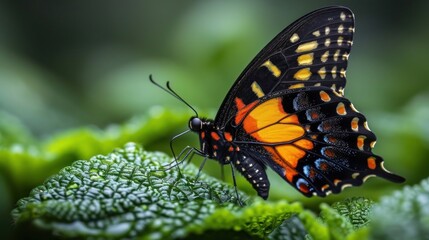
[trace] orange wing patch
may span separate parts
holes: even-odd
[[[300,137],[304,135],[305,131],[300,125],[297,116],[284,112],[281,101],[281,98],[274,98],[259,105],[253,109],[243,121],[243,125],[246,132],[250,134],[256,139],[261,142],[273,143],[289,141]]]
[[[290,182],[292,182],[293,177],[298,174],[295,169],[300,159],[304,158],[306,155],[306,150],[311,150],[314,146],[312,141],[302,138],[305,134],[305,130],[299,121],[298,117],[294,114],[285,113],[282,103],[282,98],[273,98],[256,106],[244,117],[243,124],[244,130],[253,137],[253,138],[262,143],[272,144],[279,143],[275,146],[263,146],[271,155],[273,160],[285,170],[285,178]]]
[[[236,105],[237,109],[237,113],[235,117],[235,122],[237,125],[240,124],[240,123],[247,114],[259,101],[255,101],[247,105],[244,104],[241,98],[236,97],[235,100]]]

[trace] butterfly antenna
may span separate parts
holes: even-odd
[[[168,93],[186,105],[195,113],[196,117],[198,117],[198,114],[196,110],[187,102],[181,97],[171,88],[169,80],[168,82],[167,80],[166,87],[161,86],[161,85],[154,81],[151,74],[150,73],[149,78],[152,83]]]

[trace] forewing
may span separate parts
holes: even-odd
[[[221,106],[215,120],[216,125],[222,128],[234,118],[238,112],[250,104],[255,104],[267,95],[286,89],[300,88],[308,86],[327,86],[342,94],[346,82],[345,77],[347,62],[353,38],[354,28],[354,19],[353,14],[349,9],[342,7],[330,7],[320,9],[308,14],[291,24],[275,37],[252,61],[241,74],[228,93]]]

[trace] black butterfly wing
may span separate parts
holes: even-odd
[[[246,106],[253,103],[266,95],[278,90],[311,86],[324,86],[331,87],[341,93],[346,83],[345,74],[354,32],[354,15],[348,8],[335,6],[319,9],[304,16],[290,25],[277,35],[267,46],[262,49],[237,79],[224,100],[215,119],[215,124],[221,129],[235,117],[240,107]]]
[[[240,147],[242,153],[255,160],[254,164],[264,164],[268,165],[299,191],[307,196],[315,195],[324,196],[331,192],[338,193],[346,186],[356,186],[361,184],[370,176],[380,176],[395,182],[404,181],[402,177],[389,173],[383,166],[382,158],[371,153],[377,137],[367,127],[366,118],[356,111],[350,101],[342,96],[346,81],[345,73],[354,33],[354,15],[349,9],[342,7],[329,7],[314,11],[297,20],[275,37],[249,64],[232,87],[221,106],[214,122],[215,126],[224,131],[234,135],[234,143]],[[254,182],[254,186],[266,199],[269,190],[258,189],[258,181],[253,181],[251,175],[245,175],[248,180]]]
[[[403,182],[403,178],[387,171],[384,167],[382,158],[372,153],[377,138],[369,128],[365,116],[357,111],[351,102],[330,88],[322,86],[312,86],[303,88],[278,91],[262,99],[253,107],[237,122],[235,144],[240,146],[241,151],[248,152],[252,158],[257,159],[268,165],[300,192],[307,196],[317,195],[325,196],[331,193],[339,193],[344,187],[361,185],[368,178],[372,176],[379,176],[394,182]]]

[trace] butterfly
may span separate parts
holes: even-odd
[[[357,111],[353,105],[344,95],[347,63],[353,41],[354,27],[354,15],[348,8],[336,6],[319,9],[300,18],[287,27],[262,49],[240,75],[227,94],[214,120],[200,118],[197,114],[189,120],[189,130],[198,134],[201,147],[192,149],[198,154],[217,161],[223,165],[229,165],[244,176],[261,198],[268,199],[270,184],[266,171],[267,165],[287,182],[304,195],[309,197],[315,195],[323,197],[331,193],[340,193],[345,187],[362,185],[369,177],[376,176],[399,183],[405,179],[386,170],[383,165],[383,158],[372,153],[377,138],[369,128],[365,116]]]

